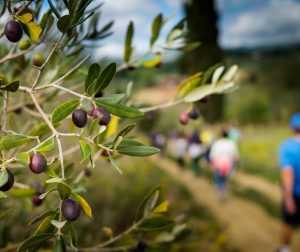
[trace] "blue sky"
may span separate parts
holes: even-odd
[[[217,0],[219,13],[221,14],[219,22],[220,34],[219,39],[221,46],[226,48],[249,47],[274,46],[282,46],[288,44],[300,43],[300,0]]]
[[[233,48],[246,47],[250,48],[270,46],[279,46],[296,43],[300,43],[300,0],[215,0],[219,16],[218,26],[220,31],[219,38],[219,44],[224,48]],[[168,25],[165,30],[181,18],[184,14],[182,8],[183,1],[192,1],[190,0],[107,0],[103,8],[103,14],[104,20],[115,19],[114,35],[106,40],[103,47],[97,50],[97,56],[122,56],[123,52],[123,44],[126,28],[129,21],[134,20],[136,29],[135,36],[135,48],[137,52],[145,51],[148,46],[152,19],[158,12],[163,12],[165,16],[169,16],[174,15],[173,19]]]

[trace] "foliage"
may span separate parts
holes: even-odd
[[[164,50],[183,50],[192,49],[199,44],[195,42],[190,44],[185,42],[186,26],[183,20],[170,30],[162,45],[158,44],[161,29],[166,22],[161,13],[153,20],[148,52],[143,57],[137,57],[134,53],[134,24],[130,22],[125,39],[124,62],[118,65],[113,61],[105,65],[88,62],[89,66],[84,67],[90,56],[81,57],[85,52],[84,48],[110,35],[113,22],[99,26],[101,5],[96,5],[96,1],[51,1],[30,1],[8,0],[1,3],[1,18],[10,17],[20,22],[30,44],[29,49],[6,42],[0,52],[2,109],[0,146],[1,154],[1,185],[8,183],[7,168],[11,169],[18,180],[13,189],[6,193],[1,193],[3,217],[8,214],[6,205],[10,198],[17,197],[20,201],[31,196],[33,204],[39,206],[44,200],[47,205],[47,210],[36,217],[31,223],[40,223],[30,236],[19,244],[17,251],[37,251],[40,247],[48,248],[52,246],[55,251],[66,251],[67,247],[74,250],[105,249],[129,249],[135,246],[132,243],[118,246],[118,242],[127,234],[134,231],[142,233],[174,230],[178,224],[167,216],[168,204],[164,201],[160,202],[160,188],[155,189],[143,199],[135,221],[127,230],[116,236],[110,235],[109,239],[91,248],[81,248],[77,241],[77,233],[72,222],[79,217],[78,209],[72,209],[73,205],[78,206],[87,217],[92,218],[94,212],[84,194],[85,188],[81,183],[85,170],[80,171],[79,167],[68,160],[68,155],[80,156],[80,161],[88,169],[95,169],[95,160],[101,156],[106,156],[111,164],[118,172],[123,173],[123,169],[119,168],[117,160],[120,156],[146,157],[158,153],[159,149],[146,145],[129,135],[136,125],[126,120],[144,117],[144,113],[179,104],[196,102],[207,95],[218,94],[230,91],[235,87],[233,78],[237,69],[235,65],[225,71],[224,67],[213,68],[202,74],[203,79],[196,77],[196,83],[191,84],[190,77],[182,84],[173,100],[157,106],[142,108],[133,105],[130,101],[130,87],[126,93],[103,94],[119,72],[139,67],[153,68],[162,64]],[[42,176],[42,185],[29,185],[27,170],[15,171],[14,167],[33,166],[32,162]],[[77,119],[72,116],[73,124],[66,130],[66,123],[70,122],[69,117],[79,107],[91,115],[91,120],[80,120],[85,123],[80,130],[74,128]],[[65,148],[64,143],[68,139],[75,142],[72,148]],[[71,204],[71,209],[65,209],[63,203],[67,199]],[[106,112],[96,116],[94,112],[99,107]],[[38,152],[40,157],[33,161],[30,156]],[[42,161],[47,157],[47,165]],[[6,34],[2,32],[2,40]],[[46,53],[45,58],[40,52]],[[118,125],[123,125],[121,131]],[[178,234],[174,231],[173,236]]]

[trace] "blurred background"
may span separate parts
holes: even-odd
[[[86,219],[79,224],[79,243],[85,244],[96,243],[97,239],[101,239],[101,228],[108,225],[117,233],[127,227],[133,220],[135,210],[143,196],[153,188],[160,185],[163,189],[163,197],[170,201],[170,213],[174,218],[183,217],[187,224],[187,232],[173,244],[168,239],[162,241],[167,244],[162,251],[275,251],[280,243],[280,190],[278,160],[278,148],[281,142],[292,134],[287,123],[290,116],[300,109],[299,91],[300,39],[300,0],[294,0],[150,0],[145,1],[133,0],[107,0],[102,8],[104,21],[114,20],[113,34],[104,40],[102,45],[89,49],[93,55],[93,61],[102,62],[113,60],[120,61],[123,56],[126,27],[131,19],[135,24],[135,52],[137,56],[149,48],[149,35],[153,18],[160,12],[171,19],[161,33],[163,37],[166,31],[186,15],[189,30],[188,41],[201,41],[201,46],[187,53],[167,52],[162,63],[156,68],[145,68],[121,72],[114,80],[108,93],[118,90],[124,91],[128,82],[133,81],[132,101],[147,106],[160,104],[169,100],[182,80],[193,73],[206,70],[217,63],[223,63],[227,65],[236,64],[240,67],[236,78],[239,88],[231,93],[211,97],[206,101],[198,102],[193,105],[200,111],[200,117],[183,125],[179,119],[180,115],[191,110],[191,106],[182,105],[146,114],[145,118],[138,121],[138,129],[134,132],[140,138],[162,149],[162,154],[147,160],[135,158],[122,158],[118,161],[124,172],[123,176],[116,174],[102,156],[91,176],[87,178],[87,197],[96,214],[93,220]],[[240,157],[237,167],[229,182],[229,191],[225,201],[220,201],[214,185],[214,175],[207,161],[207,151],[212,142],[220,137],[221,130],[224,126],[235,129],[238,133],[237,141]],[[188,150],[190,144],[195,134],[205,150],[195,162]],[[0,244],[5,242],[14,230],[5,226],[9,231],[0,234]],[[295,236],[293,241],[294,251],[300,251],[299,237]],[[24,212],[24,221],[28,218]]]

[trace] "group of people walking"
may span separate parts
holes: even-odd
[[[162,133],[152,134],[151,136],[152,144],[161,149],[163,154],[166,152],[173,158],[175,158],[179,166],[183,168],[189,167],[197,177],[201,174],[201,164],[207,164],[212,168],[214,173],[216,186],[221,199],[224,199],[226,195],[226,185],[227,179],[233,172],[237,162],[239,155],[237,144],[240,138],[240,130],[232,125],[225,125],[223,128],[219,137],[217,137],[214,131],[207,129],[200,131],[196,131],[196,130],[189,134],[185,132],[181,132],[171,131],[167,139]]]

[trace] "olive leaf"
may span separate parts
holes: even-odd
[[[133,50],[132,44],[132,40],[134,33],[134,25],[132,21],[130,21],[129,25],[128,25],[126,34],[125,43],[124,60],[127,64],[130,61]]]
[[[80,102],[78,99],[72,99],[62,104],[55,109],[52,114],[52,123],[58,123],[68,116],[70,114],[79,106]]]
[[[116,63],[111,63],[101,72],[99,77],[96,83],[95,84],[94,90],[94,94],[96,94],[100,91],[106,88],[109,84],[113,78],[116,72]]]

